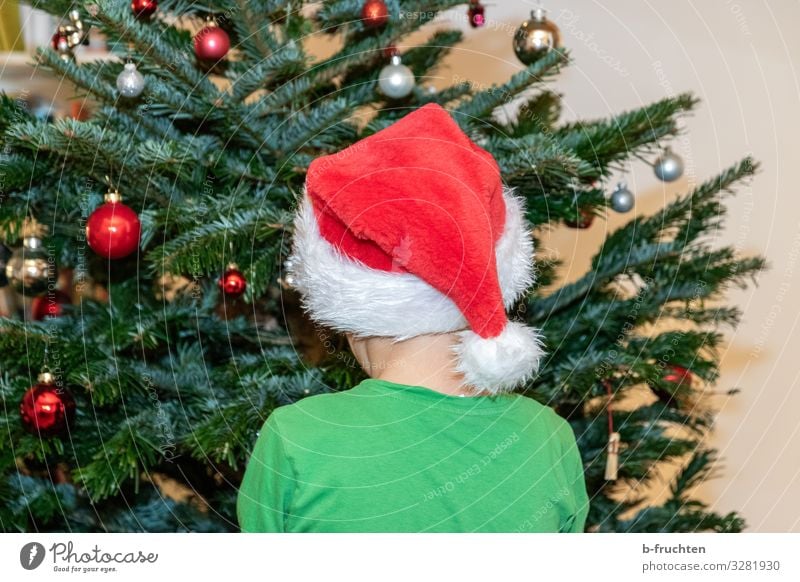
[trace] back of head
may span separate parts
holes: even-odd
[[[454,348],[457,368],[468,386],[492,393],[512,390],[537,372],[543,352],[539,330],[508,320],[506,311],[533,282],[533,244],[522,201],[502,184],[499,168],[491,154],[471,141],[444,108],[431,103],[405,116],[401,120],[337,153],[315,159],[308,169],[305,191],[295,221],[295,238],[287,267],[311,317],[323,325],[359,336],[391,337],[400,340],[427,334],[459,332],[460,340]]]

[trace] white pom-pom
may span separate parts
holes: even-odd
[[[470,330],[459,332],[460,340],[453,349],[457,357],[456,369],[464,375],[464,384],[479,390],[495,394],[511,391],[530,378],[538,371],[544,352],[542,338],[538,330],[517,322],[509,322],[499,336],[486,339]]]

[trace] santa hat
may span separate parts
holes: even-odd
[[[305,309],[318,323],[359,336],[384,336],[400,341],[423,334],[461,332],[454,353],[456,369],[464,375],[464,385],[492,393],[507,392],[534,375],[544,353],[539,330],[508,320],[505,309],[511,306],[533,282],[533,245],[522,200],[503,185],[495,158],[471,140],[442,107],[430,103],[384,129],[335,154],[319,157],[309,165],[303,198],[296,217],[294,244],[287,266],[293,285],[301,292]]]

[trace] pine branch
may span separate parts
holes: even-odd
[[[232,23],[239,37],[239,44],[235,47],[244,53],[252,61],[260,62],[264,59],[270,59],[274,52],[283,50],[278,41],[270,30],[269,20],[262,18],[276,13],[279,6],[284,6],[284,2],[252,2],[252,0],[235,0],[235,10],[231,12],[237,17],[229,19]]]
[[[277,149],[288,152],[304,147],[310,146],[316,148],[329,147],[341,144],[343,131],[351,141],[355,139],[355,131],[345,126],[340,126],[350,115],[352,111],[350,103],[343,99],[323,102],[312,109],[301,111],[287,118],[283,127],[275,133],[279,136]]]
[[[657,150],[659,140],[678,134],[677,116],[690,112],[697,104],[698,100],[691,94],[686,93],[666,98],[645,107],[623,113],[608,120],[601,120],[590,122],[582,121],[562,126],[553,135],[563,147],[595,165],[600,176],[607,176],[614,163],[623,161],[635,154],[649,153]]]
[[[163,417],[158,416],[159,412],[146,408],[137,414],[127,417],[115,435],[106,441],[102,449],[97,452],[90,463],[77,468],[73,474],[76,483],[86,488],[93,502],[100,501],[116,494],[121,486],[130,480],[137,491],[139,486],[139,474],[143,472],[150,473],[165,453],[165,446],[162,439],[163,419],[175,416],[179,413],[170,402],[161,406],[169,412]],[[174,431],[176,427],[167,427]]]
[[[734,184],[753,173],[755,165],[747,159],[700,186],[687,196],[678,198],[670,203],[663,211],[650,217],[637,217],[610,235],[604,242],[600,250],[592,259],[592,270],[576,282],[564,286],[551,296],[536,299],[530,306],[531,321],[537,321],[553,315],[584,297],[590,292],[605,285],[614,277],[626,272],[635,272],[671,258],[676,259],[680,257],[684,248],[701,234],[722,210],[716,199],[719,194],[732,188]],[[759,260],[749,262],[749,270],[759,268],[763,263]],[[672,240],[661,240],[666,236]]]
[[[541,83],[546,79],[558,73],[561,66],[567,63],[569,58],[567,51],[559,50],[553,50],[523,70],[513,75],[509,81],[499,86],[493,86],[477,93],[456,108],[456,118],[465,131],[483,126],[479,123],[475,126],[476,120],[481,120],[491,114],[494,109],[513,100],[518,95],[535,83]]]
[[[308,65],[308,60],[305,54],[297,43],[287,43],[265,57],[254,65],[247,68],[243,73],[232,78],[231,97],[236,101],[242,101],[257,90],[273,90],[282,81],[301,75],[306,69]]]
[[[97,3],[98,11],[90,18],[86,17],[89,24],[95,23],[99,25],[110,35],[111,39],[125,46],[132,42],[137,51],[183,81],[186,87],[190,88],[193,95],[202,96],[212,102],[221,96],[219,92],[206,75],[199,71],[195,64],[195,59],[191,52],[191,39],[188,33],[163,24],[157,20],[144,25],[135,19],[127,4],[117,4],[109,2]]]
[[[287,214],[265,206],[248,210],[223,210],[206,223],[196,224],[193,228],[175,235],[163,244],[148,252],[147,261],[154,272],[220,274],[227,261],[237,261],[246,257],[241,250],[231,255],[231,249],[245,249],[254,245],[268,242],[270,238],[277,237],[291,222],[291,217]],[[242,268],[247,269],[246,264],[241,264]],[[219,257],[225,258],[222,262]]]

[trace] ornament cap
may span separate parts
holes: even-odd
[[[391,64],[396,66],[402,64],[402,60],[399,54],[393,54],[391,57]]]
[[[54,376],[51,372],[47,371],[43,371],[38,375],[37,379],[40,384],[50,385],[54,384],[55,380]]]
[[[227,271],[234,270],[239,270],[239,267],[237,263],[233,262],[229,262],[226,266],[225,270]]]
[[[120,194],[117,190],[109,190],[104,196],[104,201],[107,203],[118,203],[122,201],[122,198]],[[127,69],[127,64],[126,67]]]
[[[547,13],[545,9],[541,7],[537,7],[531,11],[531,18],[537,21],[540,22],[545,21]]]
[[[136,67],[135,63],[129,61],[125,63],[124,68],[125,70],[130,71],[135,71],[137,67]]]
[[[39,249],[42,245],[42,240],[35,236],[29,236],[24,238],[23,242],[23,246],[27,249]]]

